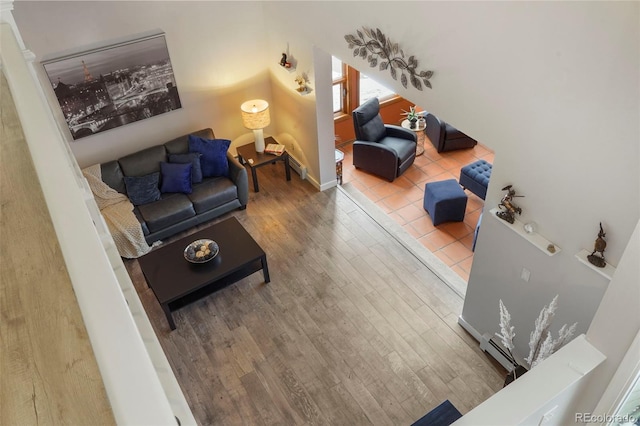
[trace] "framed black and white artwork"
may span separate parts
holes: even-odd
[[[158,34],[102,47],[46,61],[42,63],[59,104],[71,135],[74,140],[181,108],[181,104],[164,34]]]

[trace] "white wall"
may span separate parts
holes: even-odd
[[[607,356],[607,360],[596,372],[575,406],[575,412],[591,412],[597,402],[614,375],[616,371],[640,330],[640,317],[638,313],[638,307],[640,300],[640,252],[640,220],[631,238],[609,287],[595,315],[592,323],[587,333],[587,337],[592,344],[598,347],[603,354]],[[637,365],[638,359],[637,351],[635,355],[629,354]],[[604,405],[603,409],[610,408]]]
[[[271,90],[267,64],[265,35],[267,26],[263,18],[261,2],[135,2],[81,2],[38,2],[24,1],[16,3],[14,15],[26,44],[36,55],[36,62],[56,57],[59,53],[120,39],[155,30],[164,31],[182,105],[181,109],[177,110],[71,142],[71,148],[81,167],[115,158],[204,127],[212,127],[218,137],[232,139],[251,132],[242,126],[239,104],[249,99],[262,98],[271,101]],[[50,102],[54,111],[60,111],[50,86],[45,88],[51,97]],[[41,67],[41,83],[49,85]],[[273,124],[264,131],[268,134],[277,130]],[[272,120],[277,123],[277,112],[272,112]]]
[[[518,200],[524,211],[523,221],[536,220],[540,232],[563,249],[557,256],[549,257],[489,217],[483,222],[462,316],[481,333],[497,331],[499,297],[515,315],[519,351],[526,352],[529,334],[539,310],[557,294],[561,294],[556,324],[578,321],[578,333],[585,333],[606,289],[608,281],[579,263],[573,256],[583,248],[591,249],[601,220],[607,232],[607,260],[617,265],[640,214],[639,156],[639,36],[637,3],[581,2],[410,2],[341,2],[339,7],[317,2],[268,3],[267,13],[281,40],[297,46],[293,53],[319,47],[391,86],[403,96],[448,120],[497,152],[486,205],[495,208],[502,195],[501,187],[510,184],[527,197]],[[378,27],[409,54],[417,55],[420,69],[433,69],[433,90],[404,89],[386,73],[368,67],[367,62],[352,55],[343,37],[364,26]],[[518,280],[522,266],[532,271],[529,284]],[[331,122],[318,122],[318,128],[331,126]]]
[[[513,114],[499,124],[509,138],[498,140],[495,172],[487,198],[489,206],[494,206],[501,194],[500,187],[512,182],[526,198],[517,201],[524,207],[523,221],[536,220],[540,232],[564,250],[552,258],[531,249],[527,242],[510,233],[494,220],[484,220],[477,247],[477,258],[473,265],[462,317],[482,333],[497,331],[497,298],[502,298],[511,311],[519,312],[515,322],[520,353],[526,353],[529,332],[541,307],[557,293],[560,297],[556,325],[578,321],[578,332],[585,332],[608,284],[606,280],[576,261],[573,255],[581,249],[592,249],[600,220],[607,231],[607,259],[616,266],[639,217],[639,190],[638,77],[639,64],[638,3],[566,3],[509,5],[514,9],[520,7],[522,15],[509,18],[509,37],[514,39],[513,51],[505,67],[518,81],[507,80]],[[532,271],[529,284],[519,280],[522,266]]]
[[[513,425],[532,426],[536,425],[561,426],[573,424],[574,412],[569,412],[572,401],[582,392],[588,379],[595,374],[596,369],[603,361],[605,357],[588,342],[584,335],[580,335],[537,366],[466,414],[454,424],[458,426],[502,426]]]

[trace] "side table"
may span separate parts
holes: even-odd
[[[426,122],[422,122],[422,124],[418,121],[415,128],[411,129],[409,120],[402,120],[401,126],[406,129],[416,132],[417,140],[416,152],[416,156],[422,155],[424,152],[424,147],[425,133],[424,131],[426,127]]]
[[[238,154],[238,158],[241,164],[248,165],[251,172],[254,190],[254,192],[259,192],[259,187],[256,169],[267,164],[272,164],[278,161],[284,162],[285,168],[286,180],[291,181],[291,176],[289,158],[289,154],[285,151],[279,155],[274,155],[266,153],[256,153],[254,142],[236,148]],[[267,137],[265,140],[265,146],[271,143],[278,143],[273,137]]]
[[[343,152],[335,148],[336,175],[337,177],[337,183],[342,186],[342,178],[344,154]]]

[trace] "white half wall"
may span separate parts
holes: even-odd
[[[588,340],[608,358],[594,374],[589,384],[575,404],[574,411],[591,413],[609,384],[619,387],[608,391],[609,395],[617,390],[621,391],[625,381],[611,382],[625,355],[631,356],[631,361],[637,364],[640,357],[637,352],[633,354],[627,354],[634,340],[640,331],[640,317],[638,310],[640,298],[640,227],[639,221],[626,249],[620,263],[587,333]],[[611,405],[616,399],[608,395],[608,401],[603,401],[600,406],[604,412],[596,414],[613,414],[604,410],[616,408]]]

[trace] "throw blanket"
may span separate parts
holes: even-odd
[[[143,231],[141,226],[133,212],[134,207],[126,196],[116,191],[112,188],[102,181],[100,165],[96,164],[88,167],[82,170],[84,176],[87,180],[99,209],[108,227],[119,253],[121,257],[128,258],[137,258],[149,252],[151,248],[145,240]],[[157,242],[154,246],[161,243]]]

